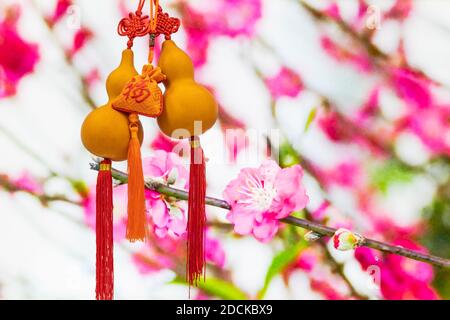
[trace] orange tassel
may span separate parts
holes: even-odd
[[[129,115],[131,139],[129,144],[128,153],[128,218],[126,234],[126,238],[131,242],[140,241],[145,241],[148,234],[148,230],[146,218],[145,195],[145,190],[143,173],[140,147],[140,142],[138,138],[139,120],[138,115],[134,113]]]
[[[188,217],[187,268],[187,280],[190,285],[197,285],[202,276],[205,277],[205,226],[206,222],[205,205],[206,189],[205,166],[204,154],[198,137],[191,137],[191,155],[190,174],[189,187],[188,210]]]
[[[105,159],[100,164],[97,180],[96,193],[96,300],[113,300],[114,282],[113,249],[113,200],[112,187],[111,160]]]

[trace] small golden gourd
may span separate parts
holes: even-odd
[[[107,104],[98,108],[90,113],[82,124],[81,133],[81,137],[84,147],[93,154],[99,157],[110,159],[114,161],[122,161],[127,159],[130,135],[128,115],[112,108],[112,101],[119,95],[125,86],[132,78],[138,74],[133,63],[134,58],[133,52],[129,49],[123,51],[120,65],[109,76],[106,82],[106,88],[108,93],[109,99]],[[143,131],[140,122],[138,136],[141,145],[143,140]]]
[[[164,108],[162,113],[157,120],[160,130],[170,137],[177,129],[184,129],[192,136],[198,136],[205,132],[213,126],[217,119],[218,113],[218,105],[213,95],[204,87],[195,82],[194,77],[194,67],[192,62],[188,55],[179,48],[176,45],[172,40],[166,40],[163,44],[163,46],[158,65],[166,76],[166,80],[164,83],[166,90],[164,96]],[[195,121],[201,122],[201,127],[195,127]]]

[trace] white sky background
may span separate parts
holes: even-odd
[[[80,125],[89,110],[81,98],[76,76],[65,63],[62,53],[32,7],[24,10],[19,29],[26,39],[40,44],[41,61],[34,74],[21,81],[17,97],[0,100],[0,125],[42,160],[44,164],[31,157],[0,131],[0,171],[14,175],[26,170],[43,177],[48,176],[48,167],[61,174],[83,178],[93,184],[96,174],[89,170],[90,157],[81,144],[79,136]],[[89,299],[93,297],[95,282],[95,234],[82,225],[83,211],[70,205],[54,204],[47,210],[27,195],[17,194],[13,196],[0,191],[0,298],[12,299]],[[286,64],[300,73],[307,84],[337,101],[344,110],[354,110],[364,100],[375,79],[363,78],[349,67],[338,65],[321,51],[319,46],[317,29],[308,14],[304,12],[291,0],[265,0],[264,20],[258,26],[258,33],[274,46]],[[215,86],[221,101],[231,113],[245,121],[249,128],[263,130],[270,126],[269,96],[252,72],[245,59],[252,58],[268,74],[276,72],[280,62],[273,59],[260,47],[239,39],[220,38],[213,42],[209,55],[209,64],[197,75],[197,79]],[[411,63],[426,71],[436,79],[450,85],[450,19],[450,0],[417,0],[415,12],[402,31],[406,40],[407,53]],[[96,39],[79,57],[76,62],[81,69],[97,65],[104,79],[117,65],[126,40],[116,35],[116,26],[120,18],[115,0],[79,0],[82,21],[96,32]],[[314,127],[305,135],[303,131],[307,115],[318,99],[312,94],[302,94],[297,98],[280,100],[279,119],[294,144],[310,157],[327,167],[346,157],[338,148],[331,146]],[[117,246],[115,254],[115,298],[120,299],[187,298],[186,288],[162,285],[172,275],[164,273],[156,277],[141,277],[124,250]],[[228,266],[232,266],[236,283],[243,289],[254,294],[260,289],[274,249],[250,239],[243,239],[237,245],[235,240],[226,240],[225,245],[228,256]],[[434,186],[427,178],[420,178],[407,188],[402,188],[385,202],[405,223],[416,220],[421,209],[432,198]],[[216,127],[202,138],[206,153],[211,160],[208,168],[209,194],[219,196],[228,181],[236,175],[239,167],[223,163],[220,129]],[[303,275],[296,275],[291,286],[296,289],[288,292],[280,281],[274,281],[267,298],[319,298],[309,291],[307,281]],[[389,52],[401,31],[394,25],[383,25],[376,43]],[[343,210],[353,210],[352,196],[338,191],[332,197]],[[421,155],[419,142],[407,137],[410,147],[404,156],[414,162]],[[47,193],[64,192],[71,193],[70,188],[65,182],[55,179],[47,187]],[[136,40],[142,44],[136,46],[136,66],[142,65],[146,60],[145,41]],[[153,120],[145,120],[146,144],[157,131]],[[101,84],[93,95],[99,106],[106,101],[106,92]],[[35,0],[40,11],[51,8],[53,0]],[[352,12],[357,1],[341,0],[345,8],[344,15]],[[389,114],[398,101],[391,97],[382,108]],[[60,40],[66,43],[68,31],[63,24],[59,29]],[[19,3],[29,7],[29,0],[11,1],[1,0],[0,7],[7,3]],[[242,160],[241,166],[255,165],[263,159]],[[185,43],[181,32],[174,39],[181,44]],[[380,5],[392,3],[388,1],[371,1]]]

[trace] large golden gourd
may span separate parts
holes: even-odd
[[[164,108],[162,113],[157,120],[160,130],[170,137],[177,129],[184,129],[192,136],[198,136],[205,132],[213,126],[217,119],[218,113],[218,106],[216,101],[212,94],[204,87],[195,82],[194,77],[194,67],[192,62],[188,55],[179,48],[176,45],[172,40],[166,40],[163,44],[162,50],[158,64],[167,80],[164,82],[166,89],[164,96]],[[195,127],[195,121],[201,122],[201,128]],[[174,138],[179,138],[175,135]]]
[[[107,104],[98,108],[90,113],[82,124],[81,133],[81,137],[84,147],[93,154],[99,157],[110,159],[114,161],[122,161],[127,159],[129,140],[130,142],[130,135],[128,115],[112,108],[112,102],[119,95],[125,86],[134,76],[138,74],[134,66],[134,59],[133,52],[129,49],[123,51],[120,65],[109,76],[106,82],[106,87],[109,99]],[[138,136],[141,144],[143,140],[143,131],[140,123]]]

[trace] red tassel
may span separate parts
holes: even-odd
[[[113,202],[112,187],[111,160],[105,159],[100,164],[97,180],[96,193],[96,281],[96,300],[113,300],[114,282],[113,249]]]
[[[205,211],[206,181],[205,174],[205,163],[204,154],[198,137],[191,137],[191,156],[189,188],[188,211],[188,221],[187,262],[187,280],[190,285],[197,285],[202,276],[205,277],[205,253],[204,249],[206,216]]]

